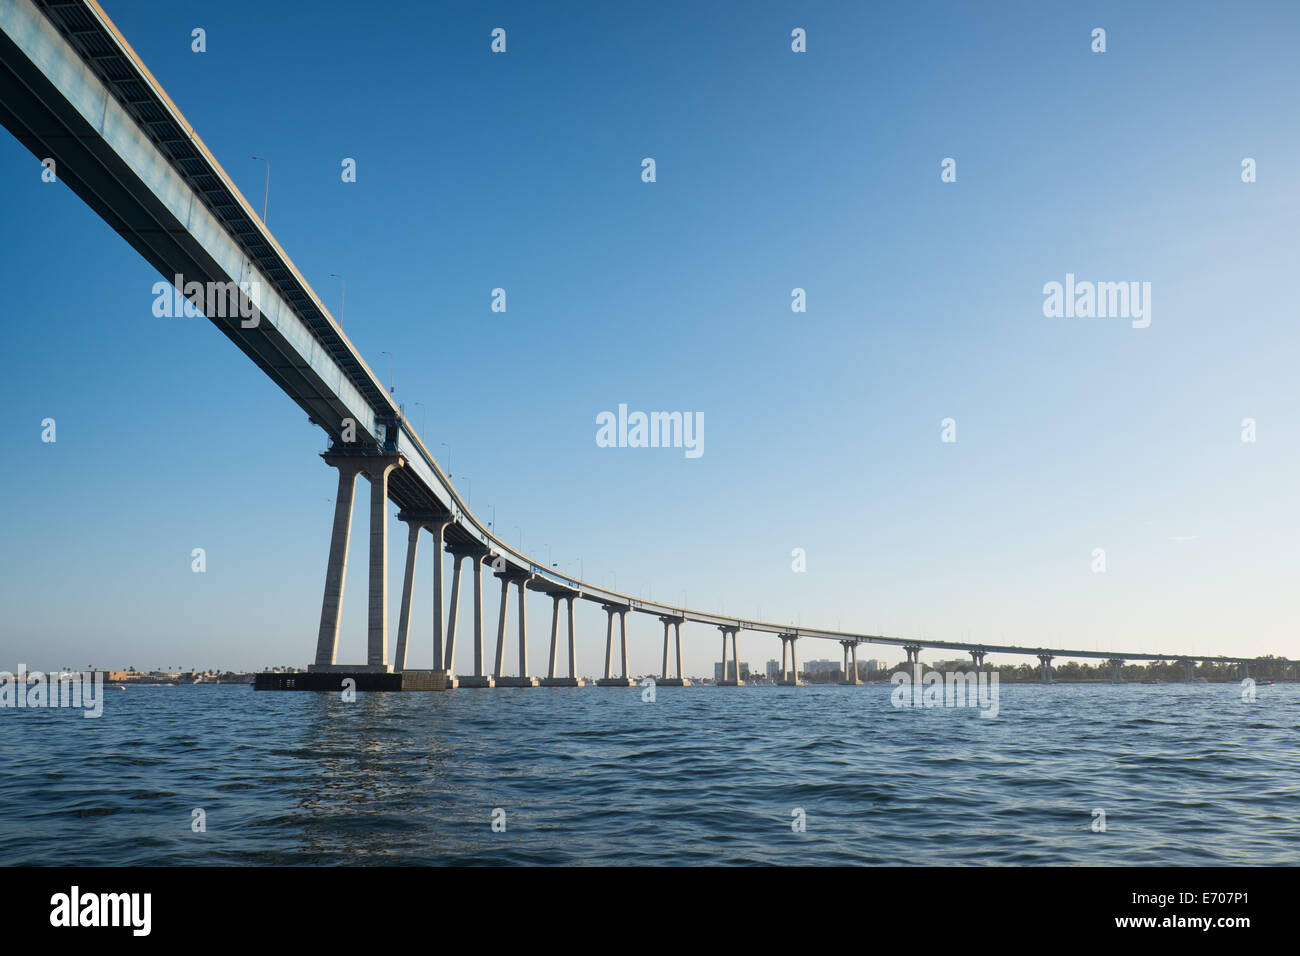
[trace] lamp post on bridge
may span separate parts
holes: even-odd
[[[339,324],[343,325],[345,305],[345,296],[346,286],[344,277],[338,274],[330,273],[330,277],[340,278],[341,287],[340,309],[339,318]]]
[[[269,160],[263,157],[256,156],[252,156],[251,160],[261,161],[266,164],[266,170],[264,194],[264,201],[262,213],[262,220],[265,227],[267,220],[267,204],[269,197],[269,188],[270,166]]]

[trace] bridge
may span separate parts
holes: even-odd
[[[646,600],[565,576],[504,543],[472,513],[395,401],[197,134],[95,0],[0,0],[0,122],[40,160],[53,159],[56,175],[202,312],[328,435],[331,445],[321,457],[339,476],[314,662],[305,673],[260,675],[259,688],[337,690],[343,677],[353,677],[359,689],[428,689],[506,686],[581,686],[576,659],[574,601],[597,602],[607,614],[603,686],[629,687],[635,683],[628,671],[628,613],[653,616],[663,624],[662,684],[682,684],[681,629],[684,623],[709,625],[721,632],[724,684],[740,685],[738,636],[741,631],[775,634],[782,641],[782,684],[798,684],[797,642],[804,637],[837,642],[843,647],[846,682],[857,683],[857,648],[864,643],[901,647],[914,664],[923,648],[960,651],[981,667],[986,653],[1035,657],[1049,682],[1053,657],[1108,659],[1117,674],[1124,661],[1184,660],[1237,665],[1245,675],[1251,659],[962,643],[859,634],[738,618]],[[367,648],[365,663],[341,664],[336,659],[356,484],[360,475],[370,483]],[[432,540],[433,670],[406,668],[419,545],[426,531]],[[409,531],[394,652],[389,660],[387,504],[391,499]],[[525,592],[543,593],[553,600],[546,677],[530,677]],[[485,656],[484,577],[489,572],[500,581],[495,654],[491,673]],[[469,592],[472,672],[456,676],[461,591]],[[502,674],[512,592],[516,603],[518,675]],[[450,598],[444,595],[444,555],[452,557]]]

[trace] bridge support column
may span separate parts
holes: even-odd
[[[502,675],[504,644],[506,624],[508,615],[509,591],[509,580],[505,575],[500,576],[501,586],[497,642],[493,675],[494,683],[499,682]]]
[[[796,637],[792,634],[781,634],[780,638],[782,642],[782,664],[781,675],[777,682],[781,686],[799,686],[797,662],[795,658],[795,647]],[[789,656],[789,662],[787,665],[787,648]]]
[[[669,674],[670,621],[670,618],[660,618],[664,626],[662,657],[662,662],[660,682],[667,681]]]
[[[1042,683],[1052,683],[1051,663],[1054,657],[1047,654],[1039,654],[1038,658],[1040,662],[1040,678]]]
[[[790,684],[798,687],[801,683],[799,677],[799,670],[797,662],[797,635],[791,635],[789,639],[791,659],[791,673]]]
[[[559,594],[551,595],[554,602],[552,624],[552,640],[548,676],[540,681],[540,686],[549,687],[563,687],[576,688],[585,686],[585,681],[576,676],[576,643],[574,613],[574,602],[577,594]],[[558,643],[558,627],[559,607],[562,600],[567,602],[567,612],[569,677],[559,677],[555,675]]]
[[[533,576],[526,574],[518,574],[513,579],[518,589],[518,605],[519,675],[514,677],[500,675],[500,663],[495,680],[498,687],[523,687],[528,688],[538,686],[538,680],[528,675],[527,639],[526,586]],[[506,585],[507,579],[503,578],[503,585]]]
[[[844,657],[844,670],[845,678],[843,683],[847,685],[859,685],[857,666],[857,641],[841,641],[843,647]]]
[[[604,677],[596,682],[599,687],[634,687],[636,683],[627,676],[627,647],[626,618],[627,608],[615,605],[603,605],[607,615],[606,649]],[[619,615],[622,653],[622,677],[615,678],[612,673],[614,642],[614,616]]]
[[[388,671],[387,654],[387,532],[388,476],[400,463],[400,459],[377,459],[365,470],[371,483],[370,518],[369,604],[368,623],[367,667]]]
[[[407,551],[403,581],[403,588],[400,607],[399,624],[393,669],[398,673],[405,670],[413,595],[414,576],[417,560],[419,537],[422,527],[421,521],[408,518],[408,533]]]
[[[1194,674],[1195,662],[1190,660],[1183,660],[1184,670],[1184,681],[1189,683],[1193,681]]]
[[[448,687],[455,687],[454,679],[449,668],[445,666],[444,629],[444,569],[445,531],[452,519],[430,521],[427,526],[433,535],[433,649],[432,666],[435,672],[441,672],[446,679]]]
[[[341,606],[344,591],[356,479],[360,469],[358,464],[345,460],[335,461],[325,460],[339,469],[339,477],[319,630],[315,667],[327,668],[336,665],[337,647]]]
[[[661,617],[660,619],[664,625],[664,638],[661,675],[657,682],[662,686],[690,686],[690,681],[686,680],[682,671],[681,654],[681,638],[680,633],[681,619],[672,617]],[[677,677],[673,678],[669,676],[670,629],[674,629],[676,636],[676,657]]]
[[[909,667],[913,667],[919,663],[919,655],[921,648],[919,645],[904,645],[904,649],[906,653]]]
[[[621,651],[621,677],[625,680],[630,680],[628,670],[628,652],[626,619],[628,611],[625,607],[619,611],[620,625]]]
[[[612,677],[613,634],[614,626],[614,608],[610,607],[605,607],[607,620],[605,659],[603,680],[609,681]]]
[[[484,674],[484,639],[482,595],[483,575],[483,560],[487,552],[476,550],[469,553],[473,585],[474,675],[458,676],[457,681],[459,687],[474,688],[490,688],[494,686],[493,676]]]
[[[723,656],[722,679],[717,686],[745,686],[741,675],[738,649],[737,636],[739,628],[724,625],[719,627],[723,636]],[[729,677],[727,667],[728,662],[727,653],[727,646],[729,637],[732,651],[732,663],[734,667],[734,679]]]
[[[531,575],[519,572],[504,572],[499,575],[502,583],[501,608],[498,629],[498,639],[493,679],[495,687],[538,687],[538,680],[528,675],[527,644],[526,587]],[[507,676],[503,674],[504,658],[504,644],[508,615],[509,593],[512,583],[518,587],[518,604],[519,676]]]
[[[571,679],[577,680],[576,669],[576,651],[574,609],[575,596],[571,595],[566,598],[569,662],[569,675]],[[582,686],[580,679],[577,686]]]
[[[982,672],[984,668],[984,660],[987,652],[980,650],[973,650],[969,652],[972,658],[974,669],[978,672]]]
[[[526,604],[526,589],[527,579],[521,578],[517,582],[519,609],[519,677],[531,680],[528,676]]]
[[[690,683],[684,676],[682,661],[681,626],[682,623],[680,619],[674,622],[675,648],[676,665],[678,677],[682,682],[684,686]]]
[[[339,481],[315,663],[309,667],[309,671],[324,672],[387,673],[391,671],[387,661],[387,485],[389,473],[403,463],[398,456],[370,457],[326,454],[323,460],[339,469]],[[367,657],[365,665],[338,665],[337,646],[341,606],[344,588],[357,475],[365,475],[371,483]]]
[[[1112,668],[1112,682],[1118,684],[1123,682],[1122,675],[1122,669],[1124,662],[1122,659],[1112,659],[1108,661]]]
[[[455,551],[453,555],[453,568],[452,585],[448,615],[448,622],[444,664],[444,669],[447,674],[448,687],[458,687],[458,679],[454,676],[455,644],[458,616],[462,563],[465,556],[463,552]]]
[[[409,526],[407,553],[401,602],[397,645],[394,660],[394,671],[403,673],[407,668],[414,583],[419,547],[419,535],[427,527],[434,535],[433,586],[433,644],[432,673],[440,675],[449,686],[456,686],[448,680],[448,673],[444,667],[443,626],[443,556],[445,527],[453,520],[446,516],[402,512],[397,517]]]
[[[559,608],[562,595],[556,594],[552,595],[553,609],[547,676],[547,680],[554,680],[556,676],[555,672],[556,666],[559,614]]]
[[[1250,677],[1249,664],[1247,661],[1241,661],[1239,669],[1241,678],[1244,679]]]

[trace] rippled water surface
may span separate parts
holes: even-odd
[[[0,710],[5,769],[0,774],[0,862],[7,864],[241,864],[444,863],[669,864],[713,863],[830,864],[1300,864],[1300,686],[1260,686],[1257,703],[1243,703],[1238,685],[1002,685],[998,718],[982,720],[975,709],[894,709],[888,686],[837,687],[658,688],[655,702],[643,703],[640,689],[463,690],[433,694],[361,694],[350,704],[335,694],[255,692],[244,686],[137,687],[109,694],[102,719],[84,719],[78,711]],[[206,833],[191,832],[193,809],[206,811]],[[790,829],[795,807],[806,812],[806,834]],[[1095,807],[1106,811],[1106,833],[1091,831]],[[492,831],[493,808],[505,810],[506,832]]]

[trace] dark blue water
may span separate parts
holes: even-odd
[[[0,776],[0,864],[551,864],[1297,864],[1300,856],[1300,686],[1260,686],[1257,703],[1243,703],[1238,685],[1165,685],[1002,685],[999,717],[983,720],[975,709],[894,709],[886,687],[658,688],[655,703],[643,703],[640,689],[462,690],[437,694],[360,695],[350,704],[333,694],[257,693],[239,685],[109,689],[104,717],[87,720],[77,711],[0,710],[5,769]],[[191,832],[193,809],[206,811],[206,833]],[[795,807],[806,812],[806,834],[790,829]],[[1094,808],[1106,811],[1106,833],[1092,832]],[[494,807],[505,812],[505,833],[491,829]]]

